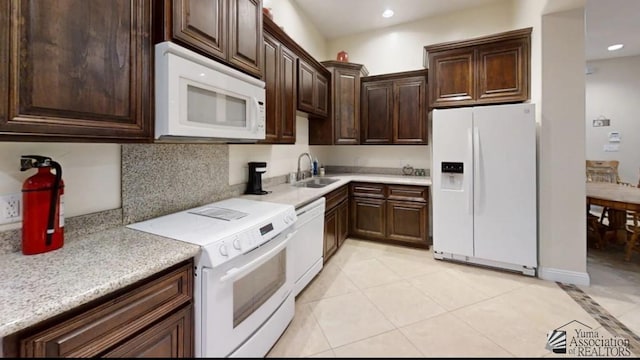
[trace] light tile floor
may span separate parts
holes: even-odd
[[[588,268],[593,284],[588,287],[574,287],[568,293],[555,283],[508,272],[468,265],[435,260],[431,251],[381,244],[364,240],[348,239],[319,274],[296,299],[296,313],[292,322],[267,356],[274,357],[534,357],[560,356],[544,348],[548,332],[566,324],[567,340],[576,330],[592,328],[602,337],[632,336],[631,331],[640,333],[640,275],[640,265],[628,263],[623,268],[617,263],[615,255],[589,253]],[[603,313],[607,312],[624,324],[613,328],[597,320],[599,313],[582,306],[569,294],[572,292],[600,304]],[[618,330],[626,325],[628,332]]]

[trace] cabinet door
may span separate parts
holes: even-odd
[[[427,129],[426,116],[427,112],[426,97],[426,79],[419,77],[403,79],[394,81],[394,105],[393,128],[393,144],[427,144]]]
[[[228,59],[230,63],[251,74],[261,78],[262,66],[262,45],[263,41],[262,10],[262,4],[261,0],[229,0],[229,50]]]
[[[192,336],[193,322],[193,307],[191,304],[173,314],[168,318],[159,323],[102,356],[108,358],[146,358],[150,357],[155,358],[187,358],[193,356],[193,345],[194,340]]]
[[[528,81],[529,76],[528,53],[529,46],[526,38],[504,41],[478,46],[477,89],[478,96],[477,103],[492,103],[526,101],[528,97],[529,86]]]
[[[347,238],[349,234],[349,202],[346,198],[337,208],[337,247],[339,248],[344,242]]]
[[[329,82],[327,78],[323,75],[317,72],[316,71],[314,82],[315,80],[314,99],[314,113],[319,116],[324,117],[328,116],[329,94]]]
[[[86,139],[90,141],[120,140],[127,141],[151,141],[152,135],[153,104],[152,85],[151,2],[120,0],[66,0],[62,1],[3,1],[0,19],[0,65],[0,104],[0,134],[25,134],[41,140]],[[9,135],[5,139],[16,140]]]
[[[393,105],[393,81],[382,81],[380,82],[364,82],[362,88],[362,94],[361,107],[362,111],[361,120],[361,144],[388,144],[392,143],[392,127]]]
[[[335,68],[332,81],[334,90],[332,98],[333,102],[333,118],[335,129],[335,144],[360,144],[360,90],[359,71],[345,69]]]
[[[354,197],[350,201],[350,208],[351,212],[350,225],[351,230],[350,233],[355,236],[360,236],[372,238],[385,238],[386,231],[385,210],[385,199],[365,198]]]
[[[297,97],[296,84],[297,75],[296,66],[296,56],[290,49],[281,46],[280,69],[280,99],[281,105],[280,110],[281,126],[280,143],[294,144],[296,140],[296,115],[297,105],[296,101]]]
[[[172,39],[183,44],[196,49],[208,55],[224,60],[227,58],[227,6],[228,0],[174,0],[173,5],[171,18],[173,23],[172,32]]]
[[[314,113],[314,82],[315,70],[301,59],[298,59],[298,84],[297,88],[298,98],[298,109],[308,113]]]
[[[325,213],[324,236],[324,241],[323,262],[327,263],[327,261],[336,251],[338,247],[338,217],[337,219],[338,213],[335,208]]]
[[[388,234],[387,239],[403,242],[408,242],[426,247],[427,245],[427,203],[387,200],[387,226]]]
[[[471,48],[462,48],[429,54],[429,85],[430,107],[436,107],[459,106],[473,104],[476,98],[474,60],[475,62],[475,51]]]
[[[280,94],[281,84],[280,80],[279,67],[280,58],[279,53],[281,45],[271,36],[265,33],[264,38],[264,64],[263,81],[265,82],[266,100],[266,115],[265,140],[261,143],[277,143],[279,140],[281,122],[281,118],[280,114],[282,114]]]

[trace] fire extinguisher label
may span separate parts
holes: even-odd
[[[64,227],[64,194],[61,194],[59,197],[59,226],[60,228]]]

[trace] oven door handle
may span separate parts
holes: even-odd
[[[258,257],[249,263],[241,267],[237,268],[232,268],[227,271],[225,275],[220,278],[220,282],[222,283],[239,278],[251,272],[266,262],[274,256],[277,253],[286,247],[289,241],[298,231],[293,231],[288,234],[282,242],[266,253]]]

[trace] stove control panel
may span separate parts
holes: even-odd
[[[206,256],[203,256],[204,266],[214,267],[223,264],[256,248],[282,233],[295,224],[297,217],[293,207],[291,210],[272,218],[246,230],[234,234],[205,247]]]

